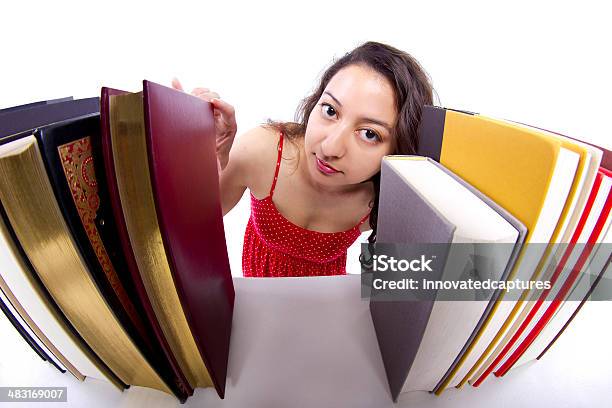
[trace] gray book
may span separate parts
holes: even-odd
[[[483,196],[440,165],[431,160],[414,156],[388,156],[383,160],[377,234],[377,243],[416,244],[438,243],[443,244],[460,244],[450,246],[443,262],[446,266],[440,275],[449,276],[448,270],[460,270],[467,259],[478,253],[465,251],[483,251],[475,243],[507,243],[497,256],[495,264],[487,269],[487,278],[499,280],[508,275],[509,266],[516,258],[516,249],[524,239],[525,227],[517,228],[502,215],[498,206],[493,207],[490,199],[482,200]],[[420,390],[432,391],[464,349],[491,300],[492,294],[485,300],[463,301],[448,301],[438,295],[435,300],[411,301],[371,301],[370,308],[392,396],[395,401],[401,392]],[[428,276],[430,280],[440,276]]]

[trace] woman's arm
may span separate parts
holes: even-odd
[[[234,139],[225,168],[219,174],[221,200],[223,215],[227,214],[237,203],[241,198],[246,188],[251,188],[261,177],[265,177],[268,173],[272,175],[276,150],[274,131],[261,126],[252,129]]]
[[[228,156],[225,168],[219,172],[219,186],[223,217],[238,203],[248,185],[247,174],[249,165],[248,160],[248,144],[245,139],[246,133],[235,139]]]

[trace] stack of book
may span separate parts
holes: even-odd
[[[228,261],[219,197],[213,112],[209,103],[197,98],[144,80],[142,92],[130,93],[104,88],[101,98],[74,100],[70,98],[35,103],[0,111],[0,254],[3,264],[0,273],[1,304],[3,311],[39,356],[82,381],[87,376],[107,380],[123,390],[133,384],[160,390],[185,401],[197,387],[212,387],[224,398],[234,297],[234,290]]]
[[[421,390],[439,394],[451,386],[459,388],[467,383],[477,387],[491,375],[503,376],[511,369],[533,359],[540,359],[568,325],[610,269],[610,219],[612,172],[612,155],[610,151],[552,132],[518,123],[490,118],[473,113],[428,106],[424,108],[418,136],[418,156],[386,156],[382,164],[377,236],[377,243],[406,244],[447,244],[450,248],[444,261],[449,265],[462,260],[453,256],[453,248],[468,242],[506,248],[495,253],[496,264],[487,268],[487,277],[497,281],[523,280],[549,282],[546,288],[521,290],[519,296],[505,300],[506,290],[495,290],[485,299],[469,301],[437,298],[417,301],[370,299],[370,309],[392,396],[396,401],[400,393]]]
[[[234,287],[229,267],[219,194],[213,112],[209,102],[144,80],[142,92],[130,93],[103,87],[101,98],[52,100],[0,110],[0,308],[29,345],[44,360],[82,381],[86,376],[106,380],[123,390],[133,384],[160,390],[185,401],[197,387],[214,387],[221,398],[225,395],[231,327],[234,308]],[[503,282],[519,279],[549,281],[549,287],[525,289],[513,298],[503,289],[473,293],[466,299],[448,298],[440,291],[432,298],[409,301],[371,298],[369,307],[378,344],[393,400],[405,391],[443,392],[447,387],[478,386],[492,374],[501,377],[514,367],[543,356],[609,274],[612,152],[546,130],[475,114],[425,106],[419,130],[418,156],[386,156],[382,163],[376,244],[449,245],[437,261],[443,267],[440,278],[458,265],[467,277]],[[285,311],[273,316],[275,325],[284,329],[267,332],[261,350],[303,358],[326,357],[289,376],[316,377],[328,362],[327,344],[364,335],[338,323],[338,331],[328,330],[331,321],[288,312],[294,299],[283,294],[292,287],[322,294],[320,285],[342,283],[334,278],[298,278],[291,280],[240,281],[236,287],[246,293],[242,310],[239,305],[234,355],[241,366],[246,338],[257,343],[256,328],[266,327],[267,317],[253,305],[269,301]],[[326,340],[296,349],[287,336],[326,332]],[[271,359],[260,355],[249,369],[258,374]],[[347,299],[330,297],[330,310]],[[314,294],[303,302],[320,302]]]

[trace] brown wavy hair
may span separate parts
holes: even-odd
[[[417,130],[421,118],[422,106],[427,105],[432,105],[434,92],[429,76],[420,65],[417,60],[407,53],[386,44],[375,42],[367,42],[354,49],[335,61],[324,72],[317,87],[313,93],[302,100],[296,111],[295,122],[280,122],[268,120],[268,126],[283,132],[289,140],[296,139],[304,136],[309,117],[332,77],[343,68],[352,65],[360,65],[368,67],[386,78],[394,90],[397,114],[397,122],[393,130],[394,140],[394,149],[392,154],[416,154],[417,146]],[[363,182],[373,181],[375,194],[370,206],[372,210],[368,222],[373,231],[367,240],[373,244],[376,240],[377,215],[380,187],[380,171],[371,178]]]

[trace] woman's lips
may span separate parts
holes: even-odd
[[[339,173],[339,170],[338,170],[334,168],[326,162],[321,160],[317,157],[315,156],[316,158],[317,168],[322,172],[325,174],[332,174]]]

